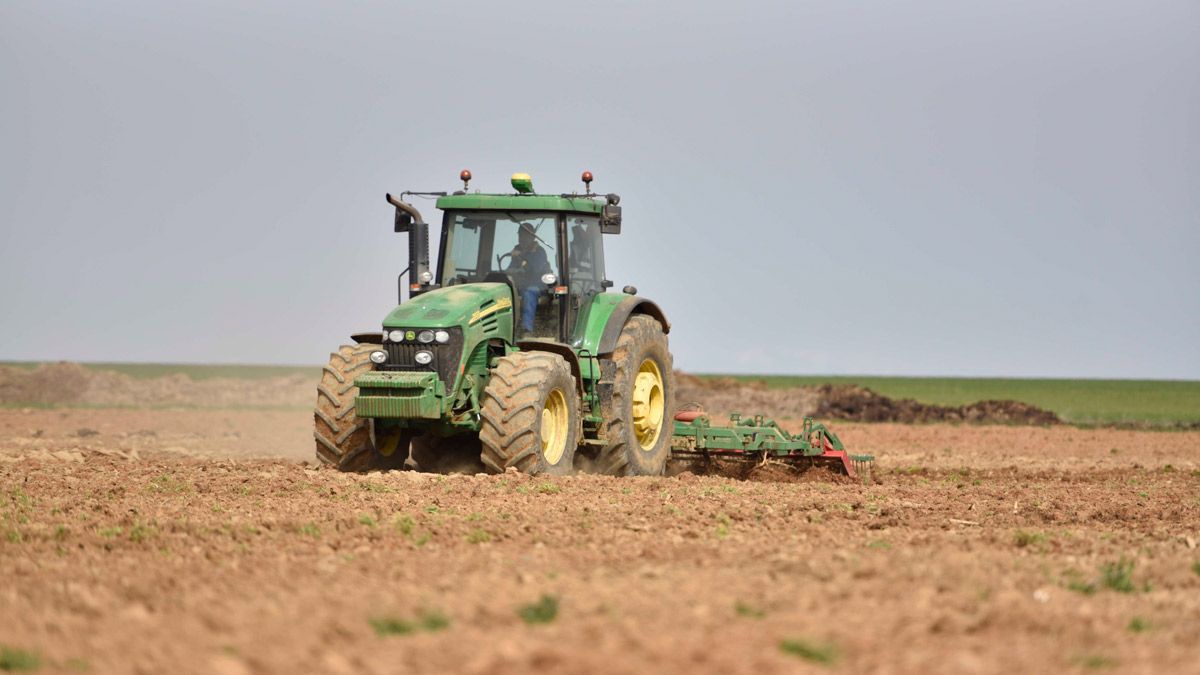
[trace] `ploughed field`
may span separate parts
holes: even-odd
[[[1194,672],[1200,650],[1200,431],[1157,431],[992,425],[831,423],[851,451],[877,455],[876,483],[860,484],[813,474],[789,483],[685,474],[663,478],[440,476],[403,472],[349,475],[311,466],[311,416],[304,410],[0,408],[0,664],[46,672],[530,672],[790,672],[798,669],[903,672],[1012,672],[1104,669],[1153,672]]]

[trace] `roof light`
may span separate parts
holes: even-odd
[[[468,182],[472,179],[472,175],[470,171],[465,169],[460,172],[460,179],[463,183],[463,187],[464,191],[468,189]]]
[[[533,194],[533,185],[531,176],[526,173],[514,173],[511,178],[512,187],[519,193],[524,194]]]
[[[593,180],[593,174],[589,171],[585,170],[582,174],[581,179],[585,186],[585,190],[587,194],[591,195],[590,184]]]

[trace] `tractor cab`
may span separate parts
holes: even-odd
[[[514,305],[514,332],[517,339],[535,338],[569,342],[580,311],[591,298],[607,286],[599,216],[595,214],[522,210],[459,209],[445,211],[436,279],[441,287],[484,282],[501,282],[511,286]]]
[[[613,285],[605,276],[602,233],[620,233],[619,195],[598,195],[590,192],[591,174],[584,172],[585,194],[546,195],[533,193],[532,179],[526,174],[515,174],[511,181],[516,193],[504,194],[467,193],[471,173],[463,171],[464,190],[453,193],[406,193],[438,197],[436,205],[443,213],[438,258],[432,267],[429,262],[428,228],[409,204],[388,198],[397,208],[396,230],[410,232],[409,296],[414,297],[434,289],[481,283],[503,283],[510,288],[513,320],[512,342],[538,339],[577,345],[585,328],[582,321],[593,298]]]

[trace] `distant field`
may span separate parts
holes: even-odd
[[[762,381],[772,388],[827,384],[857,384],[893,398],[909,398],[928,404],[961,405],[989,399],[1009,399],[1025,402],[1054,412],[1067,422],[1084,425],[1113,423],[1164,426],[1200,424],[1200,385],[1199,381],[965,378],[847,376],[738,375],[702,374],[704,378],[730,377],[742,381]],[[85,363],[86,368],[121,372],[137,378],[152,378],[182,373],[197,381],[219,377],[255,379],[300,375],[316,378],[320,373],[319,367],[306,366],[222,365],[124,363]],[[0,362],[0,365],[31,369],[39,364],[32,362]]]
[[[261,379],[290,376],[298,374],[318,378],[321,371],[320,366],[276,366],[227,364],[223,365],[175,364],[123,363],[96,362],[80,364],[87,368],[97,370],[115,371],[137,378],[154,378],[177,374],[185,374],[195,380],[201,380],[220,377],[224,378]],[[0,362],[4,366],[32,369],[37,366],[39,362]]]
[[[1200,423],[1200,381],[1050,379],[954,378],[842,376],[700,375],[705,378],[728,377],[744,381],[762,381],[773,387],[831,384],[855,384],[869,388],[880,394],[897,399],[912,399],[925,403],[943,405],[961,405],[989,399],[1022,401],[1054,412],[1065,421],[1077,424],[1140,423],[1161,426]]]

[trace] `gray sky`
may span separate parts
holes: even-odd
[[[527,170],[546,193],[576,190],[581,169],[594,171],[596,189],[623,195],[624,234],[608,240],[609,277],[661,302],[672,319],[676,365],[691,371],[1200,378],[1200,3],[1183,2],[746,2],[300,3],[6,2],[0,12],[0,359],[314,363],[353,331],[376,328],[395,300],[395,274],[405,266],[406,241],[393,233],[384,191],[455,189],[458,170],[470,168],[484,191],[508,191],[508,175]]]

